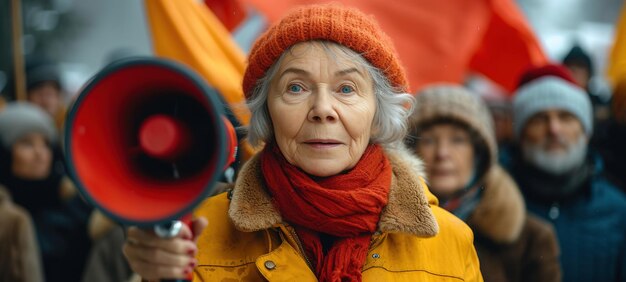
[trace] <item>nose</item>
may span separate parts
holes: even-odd
[[[40,144],[39,144],[34,147],[34,155],[36,160],[39,161],[45,161],[50,153],[49,149],[46,145]]]
[[[551,117],[548,121],[548,133],[552,136],[557,136],[560,134],[562,126],[561,122],[558,118]]]
[[[450,155],[450,146],[448,142],[444,140],[439,140],[436,143],[435,151],[436,155],[436,159],[440,160],[448,158]]]
[[[334,107],[334,101],[329,91],[324,88],[326,87],[318,87],[318,90],[311,97],[312,101],[308,116],[309,121],[319,123],[330,122],[334,122],[338,120],[338,115]]]

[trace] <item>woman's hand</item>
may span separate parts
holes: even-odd
[[[189,227],[185,225],[176,237],[164,239],[157,236],[152,230],[148,230],[132,227],[128,229],[126,242],[123,247],[123,252],[129,263],[132,270],[143,278],[148,280],[165,279],[183,279],[187,278],[197,264],[195,257],[198,250],[196,244],[193,234],[198,235],[205,229],[208,224],[207,220],[203,217],[192,220],[193,233]]]

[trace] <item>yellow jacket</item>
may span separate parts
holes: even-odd
[[[422,163],[405,150],[385,150],[393,168],[393,175],[388,204],[380,215],[379,231],[374,234],[362,273],[363,281],[482,281],[478,260],[473,244],[473,234],[465,223],[437,206],[437,200],[428,190],[422,179]],[[264,187],[257,155],[244,165],[232,190],[206,200],[196,212],[196,216],[204,216],[209,220],[209,226],[198,238],[199,251],[197,258],[199,263],[194,272],[194,281],[318,281],[303,254],[301,245],[293,228],[283,222],[281,216],[271,203],[271,199]]]

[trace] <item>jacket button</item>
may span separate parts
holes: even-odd
[[[378,253],[374,253],[372,256],[372,258],[376,259],[380,258],[380,255]]]
[[[272,261],[270,260],[266,261],[265,261],[264,265],[268,270],[272,270],[276,268],[276,264]]]
[[[550,209],[548,213],[549,218],[553,220],[555,220],[560,216],[560,212],[559,207],[558,205],[553,205]]]

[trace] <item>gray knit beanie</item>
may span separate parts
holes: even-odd
[[[532,81],[526,84],[517,91],[514,97],[513,104],[513,125],[516,138],[520,137],[521,132],[528,121],[531,117],[540,112],[550,109],[558,109],[567,111],[576,116],[581,123],[587,136],[591,136],[593,131],[592,110],[590,99],[583,89],[568,82],[560,78],[552,76],[546,76]]]
[[[428,87],[421,91],[416,97],[416,107],[414,112],[409,118],[410,135],[417,135],[416,130],[424,124],[433,121],[446,118],[458,121],[466,125],[477,133],[486,146],[488,157],[486,164],[487,169],[496,163],[497,153],[497,148],[493,120],[485,103],[477,96],[462,86],[451,84],[440,84]],[[413,138],[416,136],[409,136],[406,138]]]
[[[13,102],[6,105],[0,112],[0,137],[1,145],[10,150],[10,149],[17,140],[27,134],[35,132],[43,134],[51,143],[56,142],[56,130],[53,122],[50,116],[45,112],[36,106],[26,102]]]

